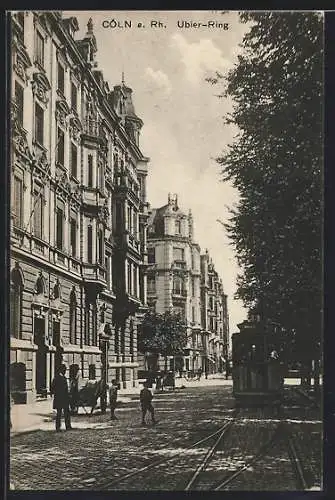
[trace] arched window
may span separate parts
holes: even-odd
[[[22,308],[23,286],[23,274],[21,269],[18,264],[17,264],[11,273],[10,300],[10,326],[11,336],[18,339],[22,339],[22,333],[21,329],[22,321]]]
[[[77,303],[75,289],[73,288],[70,295],[70,343],[72,344],[76,344],[77,342],[76,334],[77,324]]]

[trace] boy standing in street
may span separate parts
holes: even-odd
[[[117,420],[117,418],[115,415],[115,411],[117,404],[118,385],[116,380],[114,378],[109,389],[109,395],[111,414],[111,419],[113,420]]]
[[[151,392],[148,388],[148,383],[144,383],[144,387],[140,392],[140,400],[142,415],[142,425],[145,425],[145,417],[148,410],[151,415],[151,419],[153,424],[156,424],[157,422],[155,419],[154,413],[154,409],[151,402],[153,398],[153,396]]]

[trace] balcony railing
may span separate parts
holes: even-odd
[[[187,266],[186,261],[182,260],[174,260],[173,265],[174,268],[179,269],[186,269]]]
[[[99,137],[100,135],[100,125],[98,121],[90,119],[86,119],[84,126],[84,133],[93,137]]]
[[[187,295],[187,291],[185,290],[173,290],[172,293],[174,297],[176,297],[186,299]]]
[[[99,264],[98,263],[92,264],[86,263],[82,265],[82,270],[83,278],[86,280],[90,282],[94,282],[102,284],[106,284],[106,269]]]

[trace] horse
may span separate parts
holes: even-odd
[[[97,404],[98,399],[100,398],[102,412],[106,411],[106,396],[108,385],[101,379],[97,380],[88,380],[84,386],[77,392],[75,399],[72,403],[72,406],[77,408],[82,405],[86,412],[85,406],[90,406],[91,408],[90,415],[92,415]]]

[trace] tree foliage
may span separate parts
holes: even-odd
[[[187,332],[186,325],[181,315],[175,313],[170,311],[166,311],[162,315],[155,312],[148,312],[144,317],[138,336],[138,349],[142,352],[150,352],[160,354],[163,356],[181,354],[187,343]]]
[[[240,193],[240,200],[226,227],[235,249],[242,272],[238,279],[237,297],[242,299],[247,308],[258,305],[264,315],[297,332],[297,337],[303,338],[306,346],[311,339],[310,347],[318,340],[321,326],[322,290],[322,136],[323,55],[323,17],[317,13],[286,12],[256,13],[240,13],[241,22],[250,23],[250,28],[243,38],[237,64],[224,76],[217,72],[211,83],[215,85],[224,84],[222,96],[232,99],[234,109],[226,118],[226,123],[236,125],[239,131],[235,139],[217,160],[222,167],[223,180],[230,180]]]

